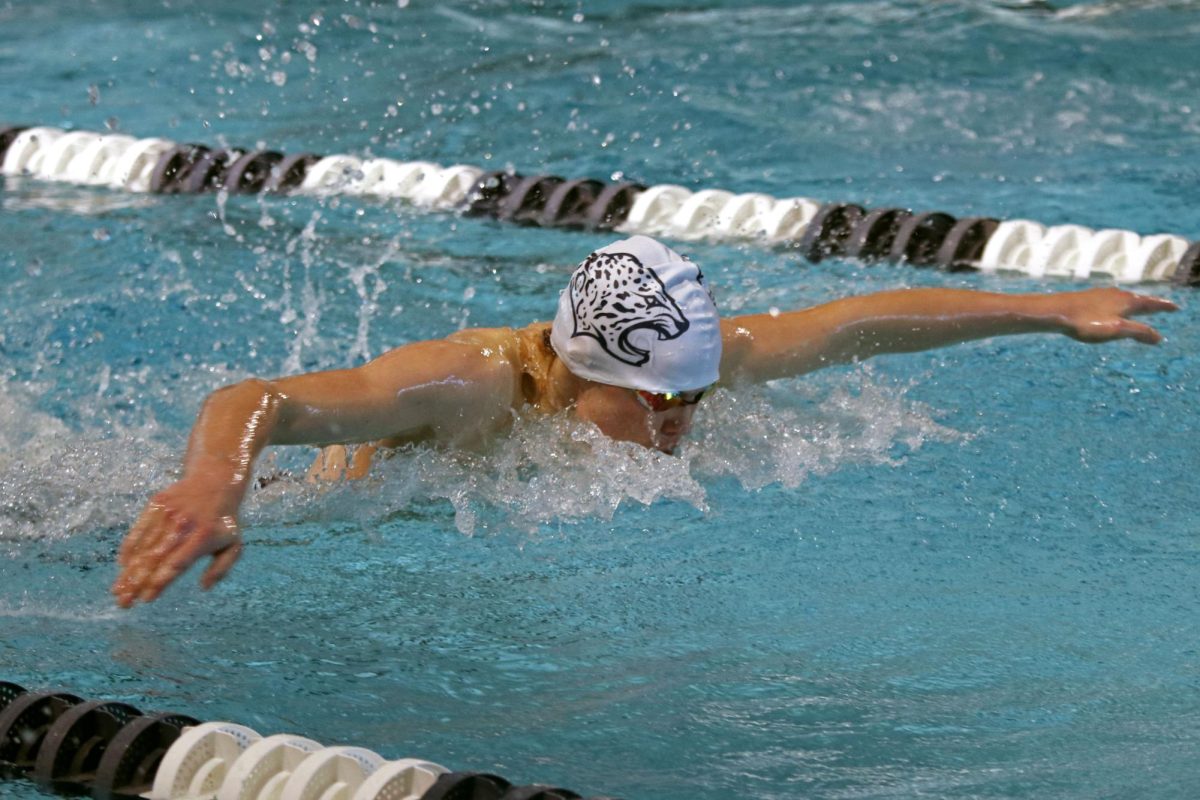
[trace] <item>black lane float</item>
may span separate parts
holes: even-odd
[[[894,207],[870,209],[851,203],[821,203],[802,197],[778,199],[762,194],[710,189],[695,191],[679,186],[484,170],[468,165],[450,166],[345,155],[285,154],[276,150],[212,149],[204,145],[42,127],[0,126],[0,174],[163,194],[233,193],[237,194],[304,193],[404,200],[416,206],[493,218],[521,225],[619,231],[688,239],[743,240],[793,249],[813,264],[828,258],[848,258],[867,263],[884,262],[953,270],[1017,271],[1034,276],[1082,279],[1100,275],[1126,282],[1170,280],[1179,285],[1200,286],[1200,243],[1165,233],[1146,237],[1123,230],[1094,230],[1076,225],[1045,226],[1026,220],[1005,221],[975,216],[960,219],[941,211],[918,211]]]
[[[329,796],[351,800],[583,800],[582,795],[567,789],[538,784],[516,786],[501,776],[480,772],[452,772],[434,763],[415,759],[387,761],[373,752],[355,747],[324,747],[310,739],[286,734],[264,738],[249,728],[229,722],[201,722],[190,715],[175,713],[146,714],[129,704],[102,700],[86,701],[76,695],[58,691],[29,692],[16,683],[0,682],[0,777],[32,780],[49,790],[72,795],[87,793],[97,800],[114,800],[146,796],[159,800],[258,800],[265,797]],[[615,800],[595,796],[590,800]]]

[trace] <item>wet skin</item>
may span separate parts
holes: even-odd
[[[632,390],[583,380],[573,377],[559,377],[560,381],[577,383],[570,411],[576,418],[593,424],[607,437],[616,441],[627,441],[672,455],[692,429],[699,403],[686,404],[658,412],[647,409]],[[308,471],[309,481],[320,482],[365,478],[369,473],[376,453],[382,449],[394,448],[429,440],[425,438],[392,438],[350,449],[338,444],[323,448]]]
[[[698,404],[684,405],[658,412],[647,409],[637,398],[633,390],[590,382],[578,395],[575,406],[575,414],[579,419],[593,423],[609,438],[620,441],[626,441],[671,454],[690,431]]]
[[[472,336],[413,343],[388,352],[360,367],[267,380],[252,379],[218,390],[205,403],[190,436],[182,477],[150,499],[122,544],[113,594],[121,607],[152,601],[197,561],[212,558],[200,581],[207,589],[222,579],[237,560],[242,548],[238,513],[258,456],[267,445],[424,441],[451,447],[469,447],[503,434],[529,402],[546,414],[571,410],[610,437],[671,453],[690,429],[696,406],[683,406],[656,413],[645,408],[631,390],[591,382],[571,374],[559,360],[550,368],[545,392],[535,401],[525,397],[513,329],[478,329]],[[991,336],[1041,333],[1065,335],[1088,344],[1128,339],[1154,345],[1163,338],[1154,328],[1130,317],[1175,310],[1174,303],[1110,287],[1048,294],[1011,294],[952,289],[909,289],[845,298],[803,310],[737,316],[722,321],[721,384],[731,385],[787,378],[885,353],[915,352]]]

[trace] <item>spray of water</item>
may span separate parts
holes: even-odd
[[[928,442],[962,440],[967,436],[937,423],[934,410],[906,396],[912,386],[886,381],[865,368],[816,382],[789,381],[766,387],[718,391],[706,399],[691,440],[675,456],[608,439],[593,426],[564,415],[517,418],[509,436],[484,453],[411,448],[380,457],[366,480],[319,486],[300,478],[311,451],[301,448],[267,454],[257,470],[263,486],[248,497],[243,520],[248,527],[280,525],[301,520],[378,520],[415,506],[448,504],[456,529],[469,536],[497,529],[530,531],[590,519],[611,520],[622,506],[646,506],[659,502],[682,502],[703,513],[709,510],[708,486],[721,477],[732,477],[749,491],[773,484],[796,489],[806,480],[852,464],[897,465]],[[36,410],[36,397],[3,389],[0,402],[0,541],[16,542],[120,530],[130,524],[149,495],[177,476],[182,439],[177,432],[163,432],[152,421],[132,430],[106,418],[93,420],[85,430],[72,432],[60,421]]]
[[[766,387],[718,391],[705,400],[693,437],[675,456],[608,439],[593,426],[565,415],[517,418],[510,435],[487,453],[448,452],[425,448],[403,450],[377,460],[369,479],[322,489],[292,479],[272,483],[252,499],[246,520],[252,524],[279,524],[298,517],[379,519],[431,501],[448,503],[457,529],[467,535],[503,530],[532,531],[585,520],[611,520],[623,506],[646,506],[659,502],[682,502],[705,514],[710,506],[707,487],[721,477],[733,477],[748,491],[774,484],[796,489],[806,480],[854,464],[897,466],[927,443],[961,441],[968,436],[936,422],[934,410],[906,396],[913,386],[892,384],[865,368],[811,385],[794,380]]]
[[[0,543],[44,538],[57,539],[127,525],[145,497],[146,487],[162,482],[177,464],[177,454],[155,437],[156,425],[150,424],[134,430],[115,425],[98,430],[79,432],[69,430],[61,421],[37,410],[35,397],[10,387],[0,390]]]

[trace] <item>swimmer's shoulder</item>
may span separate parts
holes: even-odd
[[[535,322],[520,328],[507,327],[466,329],[445,337],[447,341],[476,348],[486,357],[495,359],[512,369],[520,387],[519,394],[525,403],[534,406],[541,406],[549,385],[549,370],[555,356],[549,342],[550,322]]]
[[[536,322],[521,328],[506,327],[462,329],[444,338],[447,342],[481,348],[485,355],[498,354],[519,359],[522,342],[531,342],[541,345],[546,338],[550,327],[549,322]]]

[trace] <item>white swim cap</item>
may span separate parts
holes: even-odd
[[[708,387],[718,380],[722,343],[718,312],[699,268],[666,246],[649,237],[639,235],[598,249],[579,265],[561,296],[551,332],[551,343],[558,356],[573,374],[601,383],[653,392],[685,392]]]

